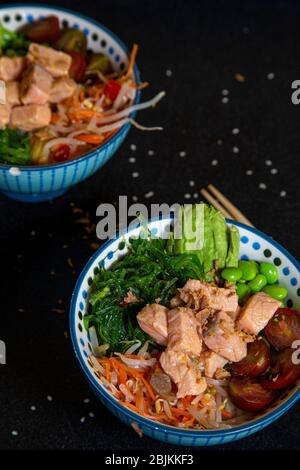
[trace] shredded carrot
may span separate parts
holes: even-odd
[[[171,409],[172,413],[173,413],[178,416],[184,416],[189,418],[190,420],[192,417],[192,416],[188,411],[174,407],[171,407]]]
[[[117,373],[118,377],[118,380],[119,384],[123,384],[126,385],[127,378],[127,374],[126,369],[121,362],[114,358],[110,358],[112,365]]]
[[[184,408],[189,408],[187,407],[191,404],[191,400],[192,401],[194,397],[191,395],[181,398],[181,403],[183,404]]]
[[[151,415],[144,412],[131,403],[125,402],[122,403],[122,404],[127,407],[140,414],[146,417],[154,420],[169,419],[167,415],[166,414],[156,415]]]
[[[84,101],[85,97],[85,94],[83,88],[81,88],[79,94],[79,99],[81,102]]]
[[[51,118],[51,123],[53,123],[53,124],[57,123],[60,119],[59,115],[52,113]]]
[[[75,139],[88,143],[86,144],[97,145],[98,145],[104,141],[105,140],[105,136],[93,133],[92,133],[90,134],[83,134],[77,135],[76,134]]]
[[[106,380],[110,382],[111,380],[111,364],[108,360],[106,363],[105,361]]]
[[[232,418],[232,415],[229,411],[224,408],[224,409],[221,410],[221,413],[223,417],[228,419]]]
[[[134,65],[138,50],[138,45],[134,43],[131,55],[129,61],[127,72],[125,76],[127,77],[133,74],[133,69]]]

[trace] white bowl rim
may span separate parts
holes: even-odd
[[[93,156],[97,151],[105,149],[123,133],[127,131],[131,127],[131,123],[127,123],[122,126],[103,144],[96,147],[80,157],[65,162],[50,164],[27,166],[29,165],[15,165],[3,163],[0,164],[0,170],[6,170],[9,172],[10,168],[17,166],[22,172],[37,171],[66,167]],[[50,9],[54,12],[61,13],[65,12],[66,13],[71,14],[91,23],[104,31],[113,38],[128,56],[128,48],[119,37],[108,28],[101,23],[85,15],[71,9],[55,5],[34,3],[24,3],[6,4],[0,5],[0,10],[8,10],[17,8],[34,7],[45,9]],[[136,63],[134,66],[134,74],[136,82],[140,84],[140,73]],[[137,89],[133,105],[138,104],[140,100],[141,91]],[[130,114],[130,118],[134,118],[135,112]]]

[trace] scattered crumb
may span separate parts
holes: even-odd
[[[133,172],[132,175],[133,178],[135,178],[139,177],[139,172]]]
[[[235,135],[239,134],[240,130],[237,128],[233,128],[232,130],[232,134]]]
[[[235,145],[232,149],[233,153],[237,154],[238,152],[239,154],[239,148],[236,146]]]
[[[172,70],[168,69],[167,68],[166,72],[165,72],[167,77],[171,77],[172,75]]]
[[[84,416],[80,418],[80,422],[83,423],[85,422],[85,417]]]
[[[49,395],[47,395],[46,399],[51,402],[53,399],[53,397]]]
[[[155,152],[152,150],[148,150],[147,154],[150,156],[153,156]]]
[[[100,246],[100,244],[95,242],[91,242],[93,243],[90,243],[90,248],[94,249],[92,250],[97,250]]]
[[[212,166],[217,166],[218,164],[218,160],[214,159],[216,160],[212,160],[211,163]]]
[[[128,159],[129,163],[135,163],[136,162],[136,158],[135,157],[131,157]]]
[[[196,191],[193,195],[194,198],[198,198],[199,196],[199,195]]]
[[[272,161],[270,160],[265,160],[265,164],[268,166],[272,166]]]
[[[51,270],[50,273],[50,275],[54,276],[55,274],[55,270]]]
[[[92,412],[89,412],[89,417],[94,418],[95,416],[96,415]]]
[[[32,405],[30,408],[31,411],[36,411],[36,406]]]
[[[18,312],[23,313],[25,312],[25,309],[21,308],[18,308]]]
[[[246,173],[246,175],[250,176],[253,175],[253,170],[247,170]]]
[[[21,170],[19,168],[15,167],[12,167],[9,169],[9,173],[13,176],[20,176],[21,174]]]
[[[141,439],[143,437],[143,433],[139,426],[136,422],[132,422],[131,425],[131,426]]]
[[[285,197],[287,194],[288,193],[284,190],[283,189],[280,193],[280,197]]]
[[[134,195],[133,194],[132,199],[135,203],[136,202],[138,201],[138,197]]]
[[[30,236],[32,236],[32,237],[36,235],[36,230],[35,232],[34,230],[30,232]]]
[[[183,158],[184,157],[186,156],[186,151],[180,151],[179,154],[179,156]]]
[[[223,89],[221,92],[222,95],[225,96],[229,95],[229,91],[227,89]]]
[[[146,199],[153,197],[154,196],[154,192],[152,191],[150,191],[145,194],[145,198],[148,198]]]
[[[185,195],[184,193],[184,198],[186,199],[190,199],[191,198],[191,194],[190,193],[186,193]]]
[[[267,190],[267,185],[264,183],[259,183],[259,189],[265,190],[266,188]]]
[[[222,139],[218,139],[217,142],[218,145],[222,145],[223,144],[223,140]]]
[[[278,173],[278,169],[274,168],[272,168],[270,172],[272,174],[277,174]]]
[[[195,182],[192,180],[190,180],[189,183],[190,186],[193,187],[195,186]]]
[[[245,82],[246,78],[243,74],[239,73],[236,73],[234,77],[236,81],[241,82]]]
[[[271,80],[275,78],[275,74],[272,72],[270,73],[268,73],[267,78],[267,79]]]
[[[12,432],[11,430],[11,434],[14,436],[17,436],[18,435],[18,431],[14,430]]]
[[[222,101],[223,104],[227,104],[229,102],[229,98],[225,96],[226,97],[223,97],[221,101]]]
[[[72,259],[70,258],[71,257],[67,258],[67,263],[69,267],[73,269],[74,266],[73,265]]]
[[[67,331],[64,331],[64,335],[67,340],[69,337],[69,335]]]
[[[83,398],[83,403],[87,404],[90,403],[90,398],[85,398],[84,400]]]
[[[72,212],[75,214],[79,213],[83,213],[84,212],[81,208],[77,207],[73,207]]]
[[[137,148],[135,144],[131,144],[130,147],[130,148],[132,151],[136,151]]]
[[[54,312],[54,313],[63,314],[65,313],[65,309],[53,308],[50,310]]]

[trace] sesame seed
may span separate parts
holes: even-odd
[[[278,169],[274,168],[272,168],[270,172],[272,174],[277,174],[278,173]]]
[[[167,68],[166,72],[165,72],[167,77],[171,77],[172,75],[172,70],[168,69]]]
[[[191,194],[187,193],[185,194],[184,195],[185,200],[186,199],[190,199],[191,198]]]
[[[89,412],[89,417],[94,418],[95,416],[93,412]]]
[[[80,418],[80,422],[83,423],[85,422],[85,417],[84,416]]]
[[[18,431],[14,430],[10,433],[14,436],[17,436],[18,435]]]
[[[31,411],[35,411],[36,410],[36,406],[32,405],[30,408]]]
[[[222,145],[223,144],[223,140],[222,139],[218,139],[217,142],[218,145]]]
[[[218,165],[218,160],[212,160],[211,163],[212,166],[214,166]]]
[[[131,157],[128,159],[129,163],[135,163],[136,162],[136,158],[135,157]]]
[[[134,202],[138,201],[138,197],[134,195],[133,194],[132,199]]]
[[[229,95],[229,91],[227,89],[223,89],[221,92],[222,95],[225,96]]]
[[[139,172],[133,172],[132,175],[133,178],[137,178],[139,176]]]
[[[221,101],[222,101],[223,104],[227,104],[229,102],[229,98],[225,96],[224,96]]]
[[[85,398],[83,401],[83,403],[88,404],[86,403],[90,403],[90,399],[89,398]]]
[[[267,189],[267,185],[264,183],[259,183],[259,188],[263,190]]]
[[[150,191],[145,194],[145,198],[150,198],[154,196],[154,192],[152,191]]]
[[[239,148],[235,146],[232,148],[233,153],[235,153],[235,154],[239,153]]]
[[[155,152],[154,151],[150,149],[150,151],[149,149],[147,153],[149,156],[153,156]]]
[[[272,161],[270,160],[265,160],[265,164],[268,166],[272,166]]]
[[[195,182],[192,180],[190,180],[189,183],[190,187],[194,187],[195,186]]]
[[[20,176],[21,174],[21,173],[20,169],[15,167],[11,167],[9,170],[9,173],[13,176]]]
[[[46,398],[47,400],[51,402],[53,400],[52,396],[48,395]]]
[[[253,170],[247,170],[246,173],[246,175],[250,176],[253,175]]]
[[[232,134],[235,135],[239,134],[240,130],[237,128],[233,128],[232,130]]]
[[[186,152],[184,151],[180,151],[179,154],[180,157],[185,157],[186,156]]]
[[[287,193],[285,190],[282,190],[280,193],[280,197],[285,197]]]
[[[131,144],[130,147],[130,148],[132,151],[136,151],[136,147],[137,148],[135,144]]]
[[[267,79],[271,80],[275,78],[275,74],[271,72],[272,73],[268,73],[267,78]]]

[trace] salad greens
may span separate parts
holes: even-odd
[[[5,163],[15,165],[27,165],[31,163],[31,146],[30,139],[29,135],[25,133],[21,133],[19,130],[6,128],[6,129],[0,131],[0,163]]]
[[[5,55],[10,57],[19,56],[25,56],[27,52],[30,42],[25,39],[23,35],[7,29],[0,23],[0,51],[1,55]]]
[[[162,305],[168,305],[169,300],[174,296],[178,287],[182,287],[190,278],[212,280],[215,275],[215,267],[234,267],[238,265],[239,242],[239,232],[234,228],[228,228],[225,219],[220,213],[210,206],[203,204],[203,213],[204,220],[195,220],[196,205],[192,206],[192,210],[181,215],[193,219],[194,226],[200,230],[200,226],[204,221],[204,238],[203,248],[192,251],[187,249],[187,231],[181,239],[175,239],[172,231],[169,240],[145,237],[130,240],[129,251],[125,257],[113,264],[110,270],[105,270],[102,265],[97,270],[90,289],[88,311],[84,318],[85,326],[87,330],[94,325],[97,333],[100,345],[109,345],[110,350],[124,352],[136,341],[144,342],[149,337],[140,329],[136,319],[137,314],[145,304],[153,303],[158,300]],[[131,292],[131,301],[124,301]]]

